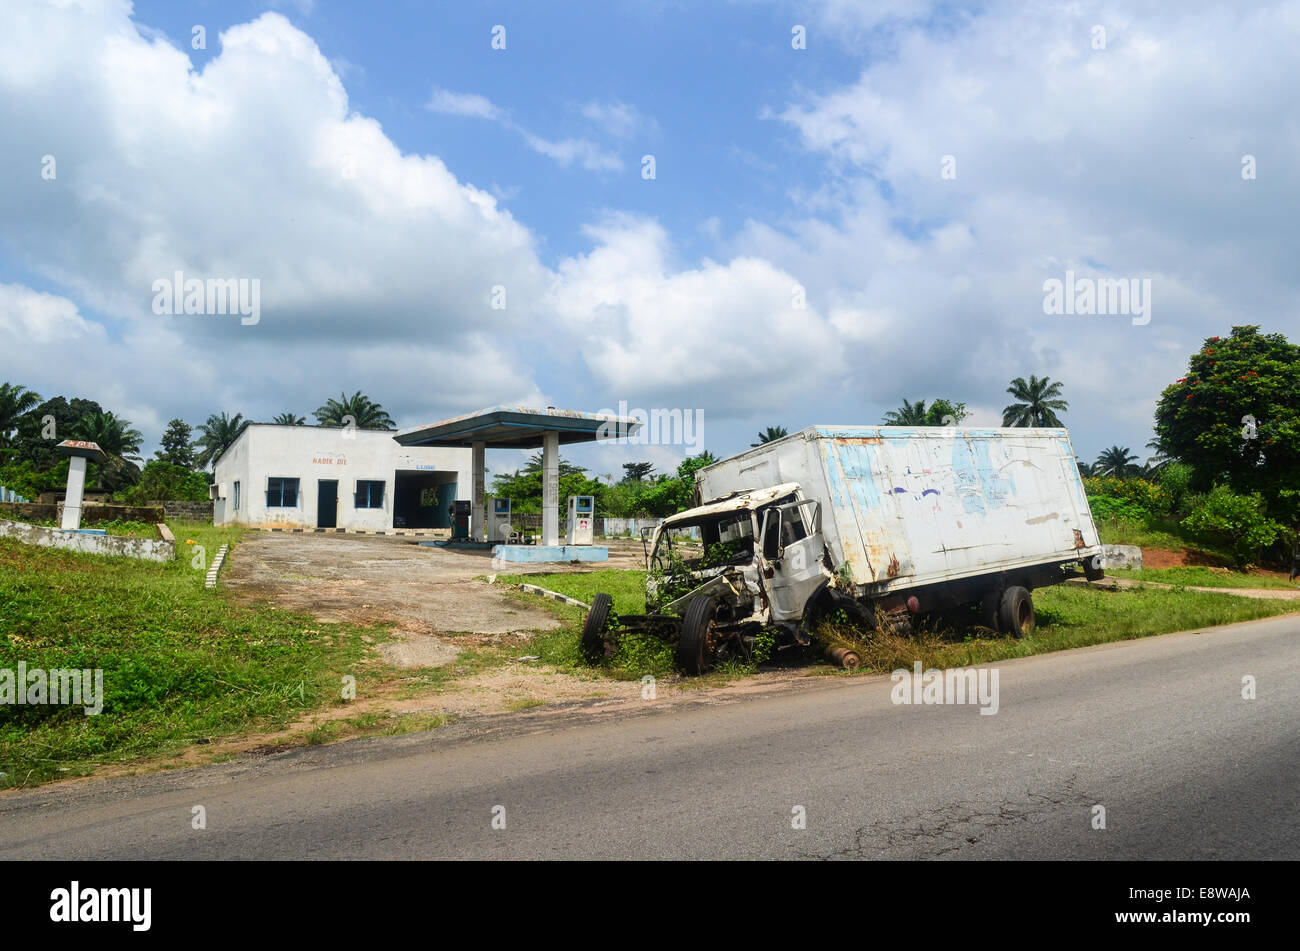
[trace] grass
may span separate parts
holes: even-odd
[[[88,773],[96,764],[115,763],[183,749],[194,743],[257,729],[282,729],[302,714],[339,697],[342,674],[352,674],[361,682],[376,676],[363,661],[368,642],[384,638],[385,629],[328,624],[270,607],[240,607],[204,587],[204,571],[221,543],[238,544],[240,529],[174,521],[178,557],[166,564],[26,546],[12,539],[0,539],[0,669],[15,670],[21,660],[29,669],[74,668],[103,670],[104,710],[97,716],[86,716],[81,707],[0,705],[0,785],[30,785],[59,775]]]
[[[880,672],[908,666],[918,659],[927,666],[960,666],[1273,616],[1300,608],[1286,601],[1240,598],[1185,590],[1141,587],[1121,591],[1060,585],[1033,592],[1038,621],[1035,632],[1021,639],[999,636],[981,627],[929,628],[906,638],[827,623],[813,633],[819,640],[857,649],[863,661],[863,672]],[[527,581],[577,598],[601,589],[614,596],[616,608],[642,598],[643,571],[607,570],[589,575],[571,574],[531,575]],[[624,636],[607,669],[612,676],[630,679],[649,673],[660,676],[673,671],[673,646],[650,636]],[[586,612],[568,607],[570,624],[565,629],[539,636],[528,648],[545,662],[568,667],[587,666],[578,652],[576,635]],[[748,672],[729,668],[720,673],[726,680]],[[593,590],[593,575],[603,576]],[[682,683],[706,683],[706,677]]]
[[[878,673],[909,667],[918,660],[926,667],[957,667],[1142,637],[1270,617],[1296,610],[1298,606],[1284,601],[1228,597],[1219,594],[1172,589],[1137,588],[1121,590],[1060,585],[1033,592],[1038,625],[1030,635],[1019,638],[997,636],[986,628],[926,629],[908,638],[881,633],[868,635],[844,627],[826,626],[814,634],[821,640],[857,650],[863,662],[862,671]]]
[[[605,569],[593,572],[520,575],[497,575],[497,582],[510,584],[529,583],[590,603],[597,593],[606,593],[613,597],[615,614],[641,614],[645,612],[644,571]],[[630,631],[620,636],[618,651],[603,667],[606,672],[617,679],[637,679],[649,673],[659,678],[675,673],[675,644],[651,635]],[[537,636],[528,646],[528,651],[539,655],[542,662],[569,669],[592,669],[578,649],[578,636],[586,615],[585,610],[548,601],[567,623],[564,628]]]
[[[1179,566],[1170,568],[1129,570],[1125,569],[1106,569],[1107,576],[1182,586],[1198,586],[1203,587],[1281,589],[1296,590],[1300,585],[1270,574],[1249,574],[1225,568],[1216,568],[1200,566]]]
[[[496,580],[501,583],[518,585],[524,583],[533,584],[578,599],[589,605],[597,593],[608,593],[613,599],[615,612],[621,614],[640,614],[645,612],[644,572],[634,570],[604,569],[590,572],[538,574],[498,574]]]

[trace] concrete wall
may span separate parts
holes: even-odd
[[[391,432],[252,424],[216,462],[215,485],[218,495],[213,508],[214,525],[235,523],[264,528],[309,529],[318,525],[318,481],[338,480],[336,527],[356,531],[392,531],[397,471],[446,472],[456,481],[455,499],[469,500],[471,489],[470,450],[399,446]],[[266,506],[266,490],[270,477],[299,479],[298,503],[292,507]],[[384,481],[383,508],[359,509],[354,506],[354,492],[358,480]],[[240,484],[238,510],[234,498],[236,481]]]
[[[608,536],[620,536],[627,535],[630,529],[633,538],[639,538],[642,528],[655,528],[664,520],[660,518],[609,518],[597,519],[598,527],[598,533]]]
[[[163,507],[159,505],[143,506],[135,506],[108,504],[84,504],[81,513],[81,523],[83,527],[99,522],[120,520],[141,522],[149,524],[157,524],[163,521],[165,516]],[[56,506],[57,512],[56,521],[61,521],[64,503],[60,502]]]
[[[214,503],[210,501],[204,502],[181,500],[167,500],[160,503],[164,509],[166,518],[205,521],[213,520],[214,515]]]
[[[93,504],[85,504],[82,509],[82,526],[102,521],[125,520],[156,524],[164,520],[163,506],[136,506]],[[22,519],[61,521],[63,502],[53,503],[0,503],[0,517],[7,515]]]
[[[77,551],[85,553],[127,557],[163,562],[171,561],[175,555],[175,543],[159,539],[148,539],[101,535],[85,535],[19,522],[0,520],[0,537],[10,537],[31,545]]]
[[[28,503],[0,503],[0,518],[8,517],[23,520],[33,520],[56,521],[59,513],[56,505],[51,503],[26,502]]]

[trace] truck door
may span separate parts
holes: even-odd
[[[824,547],[820,518],[820,504],[814,500],[801,500],[771,507],[763,512],[761,545],[763,574],[771,604],[772,619],[777,621],[798,620],[803,616],[806,602],[831,575],[823,564]]]

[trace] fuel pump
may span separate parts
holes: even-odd
[[[450,510],[452,529],[452,540],[468,541],[470,537],[471,505],[470,500],[457,500],[452,502]]]
[[[488,530],[488,543],[493,544],[509,544],[511,534],[511,498],[492,497],[490,501],[487,524]]]
[[[594,536],[594,496],[570,496],[568,501],[566,545],[592,545]]]

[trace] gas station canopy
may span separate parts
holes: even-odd
[[[401,445],[456,447],[470,447],[477,442],[493,448],[529,449],[541,447],[545,433],[557,433],[560,445],[632,436],[642,424],[635,418],[552,409],[536,409],[518,406],[497,406],[439,422],[400,431],[394,437]]]
[[[552,550],[550,560],[568,560],[568,554],[559,544],[559,445],[628,437],[636,433],[642,424],[637,418],[545,408],[539,409],[517,406],[497,406],[462,416],[397,432],[393,437],[400,445],[470,448],[472,452],[472,537],[477,543],[492,544],[485,531],[485,449],[489,447],[513,449],[542,448],[543,498],[542,545]]]

